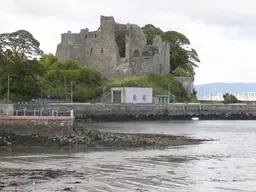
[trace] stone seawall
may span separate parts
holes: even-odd
[[[203,120],[220,119],[237,119],[252,120],[256,120],[256,105],[238,104],[225,105],[223,104],[192,104],[178,103],[166,105],[140,104],[105,104],[97,103],[99,104],[78,103],[66,104],[68,103],[59,104],[61,103],[56,104],[36,105],[14,105],[15,110],[21,110],[25,109],[30,110],[37,110],[42,109],[43,111],[47,111],[58,110],[59,115],[61,115],[62,111],[65,112],[74,109],[74,115],[76,119],[88,121],[88,120],[99,121],[115,121],[138,120],[179,120],[190,119],[193,117],[198,117]]]
[[[51,137],[53,138],[61,136],[70,135],[73,131],[74,122],[74,118],[70,117],[57,117],[33,116],[4,116],[0,117],[0,132],[11,133],[15,133],[13,134],[24,136],[33,135],[37,135],[47,137]]]

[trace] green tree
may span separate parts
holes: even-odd
[[[149,24],[145,25],[143,28],[142,26],[143,32],[144,32],[146,36],[147,44],[151,44],[153,43],[153,39],[158,35],[162,37],[164,33],[160,28],[158,28],[151,24]]]
[[[40,89],[38,81],[38,77],[44,75],[44,67],[40,64],[36,58],[43,53],[40,48],[40,44],[28,31],[21,30],[11,33],[6,33],[0,34],[0,56],[1,54],[0,63],[0,90],[2,97],[6,97],[8,80],[8,74],[10,78],[10,100],[15,101],[21,100],[26,101],[36,97],[40,94]]]
[[[37,98],[40,94],[40,88],[39,84],[38,77],[44,74],[44,69],[42,65],[36,60],[32,60],[20,61],[12,62],[8,60],[1,60],[0,63],[0,92],[2,93],[2,97],[6,97],[6,95],[8,87],[8,74],[10,78],[10,86],[9,84],[10,92],[10,100],[13,101],[28,101],[34,98]]]
[[[50,66],[47,71],[47,76],[46,78],[53,82],[63,82],[63,78],[66,77],[66,78],[70,83],[70,81],[74,81],[78,83],[85,83],[88,85],[98,85],[101,81],[102,78],[100,73],[94,69],[90,68],[83,67],[78,63],[72,60],[68,60],[63,63],[57,61],[50,65]]]
[[[82,102],[87,101],[99,96],[102,92],[103,88],[99,89],[102,91],[98,91],[98,87],[102,86],[102,78],[100,73],[94,69],[82,67],[80,64],[73,60],[69,60],[62,62],[57,61],[56,57],[51,54],[45,55],[40,59],[42,65],[46,66],[46,73],[45,77],[41,79],[41,88],[44,94],[42,95],[51,95],[53,99],[65,99],[65,81],[66,83],[66,89],[70,91],[71,80],[73,83],[73,100],[78,102]],[[67,93],[68,95],[71,93]]]
[[[10,33],[4,33],[0,34],[0,54],[4,56],[12,61],[16,61],[16,60],[20,61],[28,59],[34,59],[43,54],[43,52],[40,48],[40,43],[34,38],[32,34],[25,30],[18,30],[18,31]]]
[[[176,69],[172,71],[172,73],[174,76],[183,77],[191,77],[192,75],[184,70],[183,68],[179,67],[176,68]]]
[[[154,25],[148,24],[142,28],[146,36],[148,45],[149,44],[153,44],[153,40],[156,35],[160,35],[163,41],[166,41],[170,43],[170,65],[171,69],[170,70],[172,71],[179,67],[183,68],[186,72],[190,73],[193,77],[195,75],[194,68],[199,66],[196,64],[201,62],[198,55],[195,49],[191,48],[190,47],[190,43],[191,44],[189,40],[184,34],[174,31],[168,31],[164,32],[159,28],[155,27]]]
[[[39,60],[42,65],[47,69],[50,69],[53,64],[58,61],[58,58],[52,54],[50,53],[51,54],[46,54],[42,55],[42,56]]]

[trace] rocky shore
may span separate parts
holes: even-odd
[[[86,128],[80,127],[76,127],[74,133],[68,136],[52,137],[45,137],[34,134],[25,136],[23,135],[16,135],[13,133],[8,133],[0,131],[0,147],[31,147],[35,146],[46,147],[51,147],[55,146],[60,147],[80,145],[85,147],[108,148],[132,148],[137,147],[141,148],[150,147],[162,147],[184,145],[200,144],[202,142],[206,140],[192,138],[184,136],[179,136],[159,134],[136,134],[118,133],[102,132],[97,130]]]
[[[39,149],[51,149],[51,148],[59,150],[80,150],[104,150],[129,149],[133,148],[140,149],[164,148],[170,146],[192,145],[199,144],[204,141],[210,141],[182,136],[158,134],[135,134],[121,133],[103,132],[93,129],[81,127],[76,127],[73,133],[68,136],[52,137],[45,137],[34,134],[28,135],[20,135],[6,132],[0,129],[0,154],[4,155],[5,151],[13,150],[17,150],[21,153],[20,149],[33,149],[37,151]],[[23,191],[24,186],[30,187],[31,191],[33,191],[34,183],[39,184],[39,185],[50,181],[54,179],[62,178],[72,176],[78,179],[69,183],[65,183],[64,187],[59,189],[58,191],[71,191],[73,190],[72,186],[75,187],[81,183],[80,177],[84,179],[86,173],[82,171],[80,172],[69,170],[50,169],[52,168],[46,169],[45,168],[39,169],[32,169],[28,168],[22,169],[18,169],[14,167],[10,167],[0,166],[0,191]]]

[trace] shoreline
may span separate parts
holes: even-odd
[[[173,116],[167,115],[116,115],[101,115],[103,116],[95,115],[89,115],[82,117],[76,117],[75,120],[77,122],[90,122],[94,123],[113,122],[119,122],[146,121],[144,122],[151,121],[171,121],[169,120],[178,121],[192,121],[192,118],[197,118],[202,121],[211,120],[215,121],[220,120],[245,120],[255,121],[256,119],[256,115],[249,115],[245,113],[241,114],[233,115],[235,114],[229,115],[228,115],[224,113],[217,115],[207,115],[203,116],[191,115],[186,115],[185,117],[182,115]]]
[[[86,128],[80,127],[76,127],[74,132],[69,135],[56,137],[50,137],[40,136],[36,134],[28,135],[17,135],[17,134],[0,131],[0,148],[34,147],[47,147],[68,148],[77,147],[91,149],[116,149],[143,148],[141,149],[150,148],[165,148],[171,146],[196,145],[206,141],[212,141],[208,139],[202,139],[179,135],[156,134],[142,133],[121,133],[105,132],[97,130]]]

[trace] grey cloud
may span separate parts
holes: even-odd
[[[234,17],[233,18],[231,17],[221,18],[217,17],[210,19],[204,20],[206,24],[207,23],[211,25],[220,26],[221,26],[225,28],[229,28],[235,30],[238,34],[230,38],[238,38],[238,36],[243,36],[248,38],[255,37],[256,37],[256,16],[252,16],[254,17],[245,17],[247,18],[239,17],[240,18]]]
[[[152,0],[131,0],[127,3],[123,3],[118,0],[96,0],[92,1],[80,0],[46,0],[42,1],[28,0],[13,0],[13,6],[8,11],[10,12],[30,15],[34,17],[54,16],[59,19],[68,20],[84,21],[87,20],[90,24],[90,20],[94,20],[99,14],[107,14],[112,15],[119,14],[121,18],[123,14],[129,14],[129,16],[135,20],[147,13],[154,12],[163,12],[180,13],[192,19],[203,20],[207,22],[226,25],[242,23],[250,23],[252,19],[250,18],[256,18],[256,2],[253,0],[243,0],[243,4],[241,0],[217,0],[213,1],[197,0],[181,0],[177,1],[171,0],[158,0],[157,3]]]
[[[107,10],[111,13],[112,12],[118,12],[118,10],[122,10],[122,7],[126,7],[129,8],[129,4],[118,3],[116,0],[112,0],[112,3],[108,3],[104,0],[94,0],[93,2],[81,0],[74,0],[70,1],[64,0],[53,0],[55,1],[49,0],[40,1],[28,0],[14,0],[14,9],[8,11],[12,13],[28,15],[35,17],[43,17],[54,16],[59,19],[68,20],[90,20],[94,15],[98,15]]]
[[[119,0],[108,0],[110,1],[100,0],[89,1],[83,0],[46,0],[42,1],[26,0],[13,0],[13,6],[4,11],[12,12],[16,14],[20,14],[29,15],[35,17],[46,17],[53,16],[60,20],[67,20],[79,23],[83,23],[83,27],[92,26],[96,27],[99,23],[99,15],[111,15],[115,16],[118,15],[117,22],[135,22],[142,25],[148,17],[151,20],[146,23],[151,23],[157,25],[157,21],[154,23],[154,15],[156,12],[181,14],[186,16],[192,20],[204,21],[207,24],[222,25],[228,27],[238,27],[241,34],[246,34],[253,29],[256,23],[256,2],[253,0],[243,0],[243,4],[241,0],[217,0],[213,1],[199,0],[181,0],[177,1],[171,0],[158,0],[157,3],[152,0],[131,0],[124,3]],[[126,20],[130,17],[130,21]],[[248,34],[253,35],[253,32]],[[172,21],[170,17],[170,24]]]

